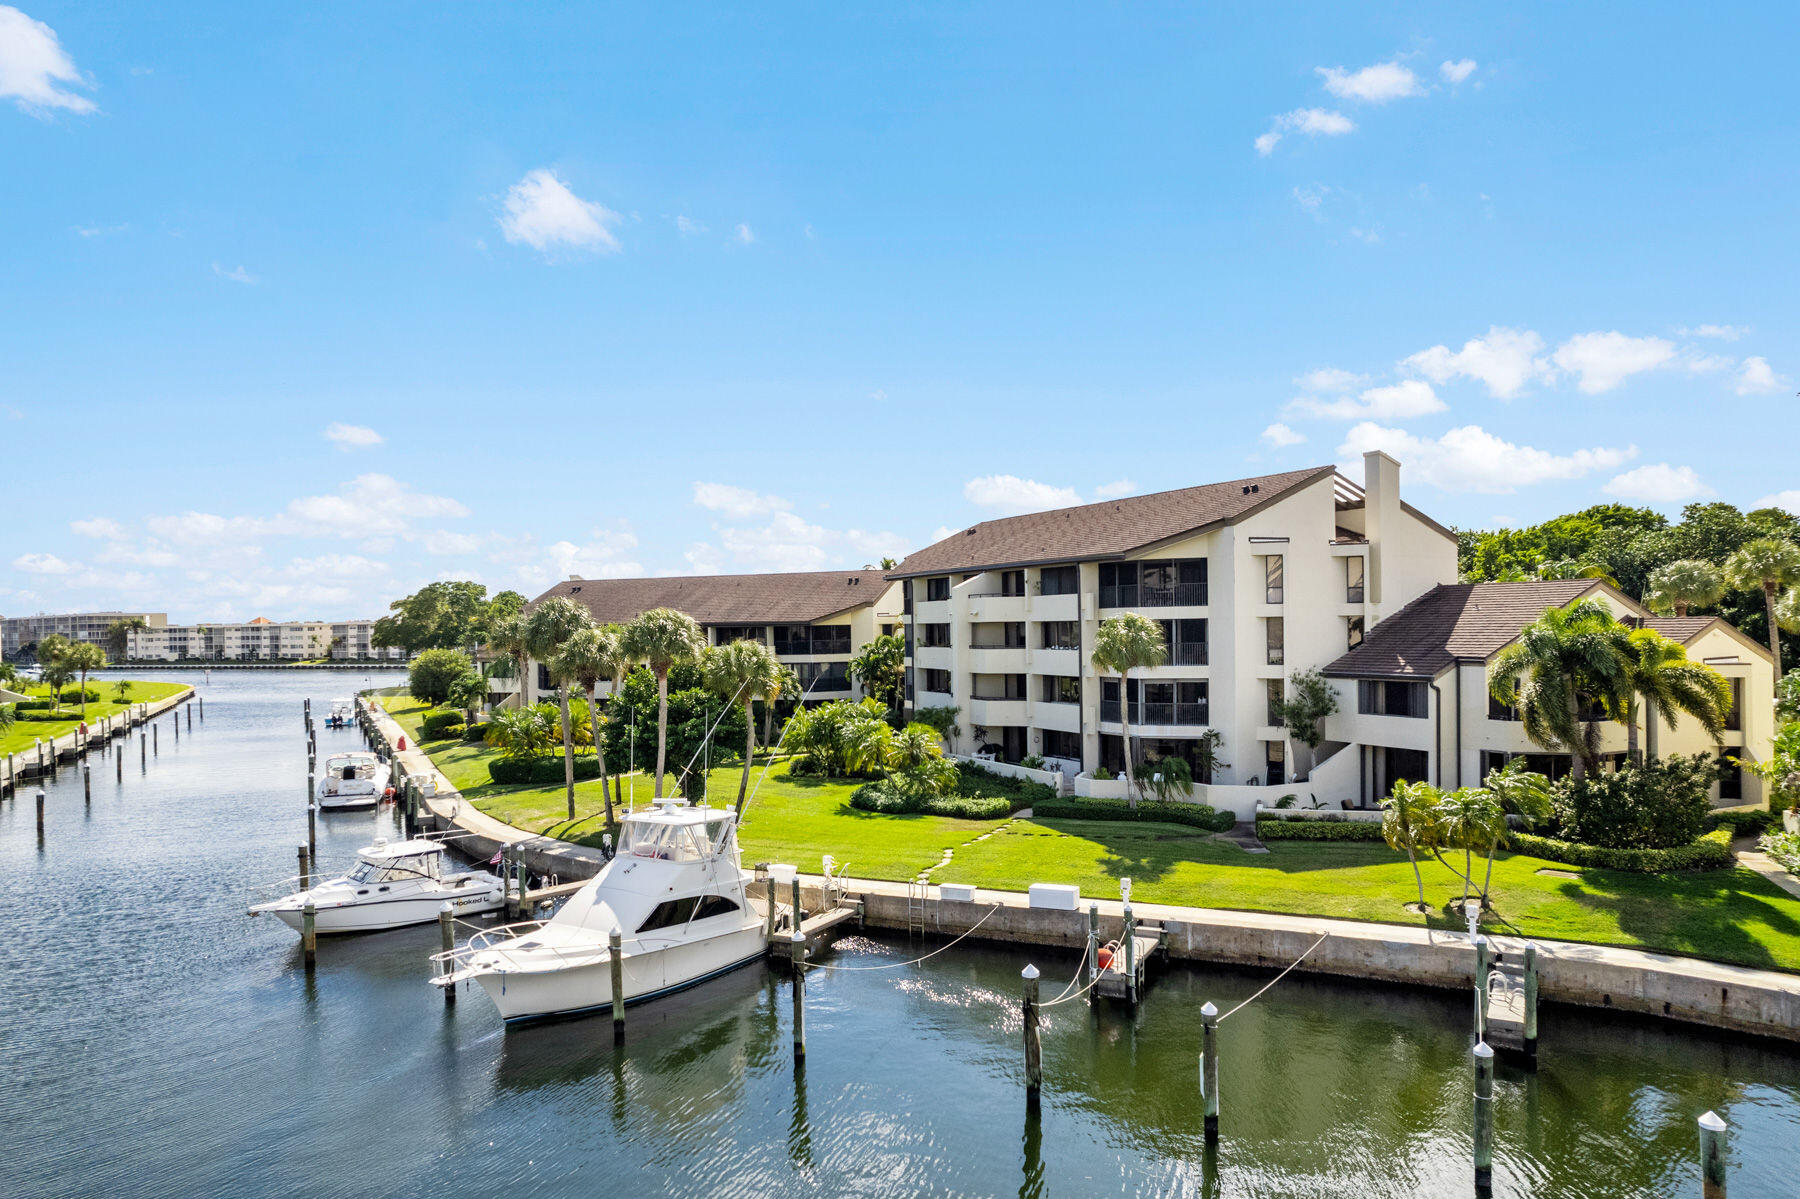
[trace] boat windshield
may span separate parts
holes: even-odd
[[[620,852],[637,857],[676,861],[699,861],[711,852],[710,846],[697,841],[698,826],[672,824],[642,820],[628,820],[623,828]]]
[[[360,760],[355,759],[335,758],[327,761],[327,776],[344,780],[363,779],[370,779],[374,777],[376,766],[375,760],[369,759]]]
[[[424,855],[399,858],[385,862],[377,863],[359,859],[346,876],[350,881],[361,884],[387,883],[404,880],[436,877],[435,863],[427,863]]]

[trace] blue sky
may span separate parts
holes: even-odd
[[[468,577],[533,593],[559,576],[859,566],[991,515],[1393,452],[1411,500],[1452,524],[1522,523],[1616,497],[1674,512],[1693,497],[1800,507],[1794,458],[1799,161],[1787,57],[1800,25],[1791,6],[1261,6],[742,6],[146,6],[28,2],[0,13],[0,432],[15,485],[0,533],[0,612],[143,606],[186,619],[366,616],[431,577]]]

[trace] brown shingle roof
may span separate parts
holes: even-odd
[[[1685,644],[1693,639],[1710,626],[1716,618],[1711,616],[1690,616],[1688,617],[1654,617],[1644,621],[1644,626],[1653,629],[1669,639]]]
[[[1043,563],[1115,558],[1171,538],[1234,521],[1297,487],[1334,473],[1334,468],[1325,466],[1206,485],[982,522],[909,555],[889,576],[894,578],[952,571],[969,571]]]
[[[1364,642],[1327,666],[1323,673],[1338,677],[1433,677],[1458,660],[1482,661],[1517,637],[1522,628],[1542,615],[1547,608],[1565,606],[1600,585],[1593,579],[1438,585],[1371,629]]]
[[[879,599],[888,585],[881,570],[865,570],[645,578],[568,580],[557,584],[531,602],[533,607],[554,595],[566,596],[584,604],[598,621],[623,623],[652,608],[670,607],[686,613],[703,624],[809,623]]]

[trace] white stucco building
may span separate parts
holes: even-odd
[[[139,661],[302,661],[314,659],[404,661],[406,654],[398,648],[375,648],[371,643],[374,620],[276,622],[260,617],[250,621],[184,625],[166,625],[132,632],[128,640],[127,659]]]

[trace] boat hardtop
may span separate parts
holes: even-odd
[[[492,910],[501,904],[503,896],[500,878],[485,871],[445,872],[443,865],[444,845],[439,841],[417,838],[393,842],[380,840],[359,850],[355,862],[345,873],[283,896],[250,905],[250,914],[271,913],[297,928],[298,915],[310,901],[319,914],[319,932],[367,931],[435,920],[442,905],[448,901],[455,915]]]
[[[354,751],[330,755],[325,762],[325,778],[345,781],[373,779],[380,764],[379,758],[373,752]]]

